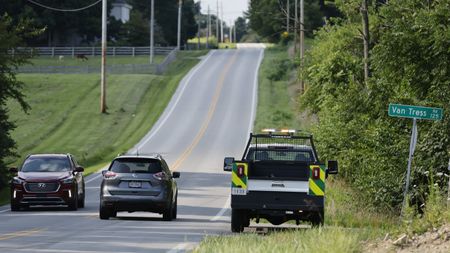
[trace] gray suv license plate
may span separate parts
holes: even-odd
[[[140,188],[142,187],[142,183],[140,182],[134,181],[130,181],[129,184],[129,188]]]

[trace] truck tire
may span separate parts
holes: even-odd
[[[244,228],[245,218],[245,211],[243,210],[236,209],[232,209],[231,218],[231,231],[234,232],[238,233],[243,232]]]
[[[312,215],[311,221],[312,225],[312,227],[319,227],[324,225],[324,211],[322,208],[321,210]]]

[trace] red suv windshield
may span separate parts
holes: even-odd
[[[66,172],[71,170],[71,167],[68,158],[64,157],[29,157],[24,163],[21,169],[21,172]]]

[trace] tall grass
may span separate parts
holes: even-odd
[[[292,252],[315,252],[319,253],[324,252],[346,253],[361,252],[361,246],[360,241],[368,236],[364,233],[356,231],[352,231],[336,227],[327,227],[329,228],[307,229],[303,229],[271,233],[264,236],[252,233],[238,236],[211,236],[206,238],[194,251],[195,253],[212,252],[220,253],[237,252],[243,253],[258,252],[281,252],[285,253]]]
[[[423,211],[421,213],[415,206],[407,205],[404,210],[402,220],[402,226],[395,232],[400,233],[407,233],[408,235],[421,234],[431,229],[438,228],[444,224],[450,223],[450,209],[447,204],[446,196],[439,188],[439,187],[431,182],[429,186],[429,191],[426,202],[423,207]]]

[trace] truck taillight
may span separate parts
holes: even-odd
[[[320,169],[319,167],[315,167],[316,168],[313,168],[312,173],[312,177],[315,181],[316,180],[320,179]]]
[[[245,169],[243,165],[238,165],[237,168],[237,174],[239,177],[243,177],[245,174]]]

